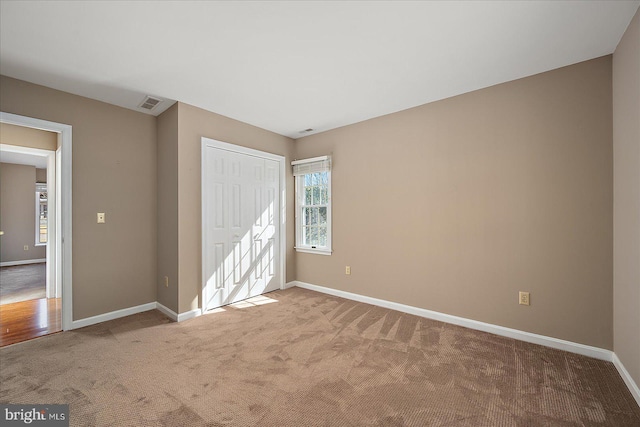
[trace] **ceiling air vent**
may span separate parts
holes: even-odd
[[[139,107],[148,110],[152,110],[163,101],[161,100],[150,96],[146,96],[144,100],[139,105]]]
[[[309,128],[304,130],[299,131],[300,134],[303,134],[308,133],[313,131],[315,129]]]

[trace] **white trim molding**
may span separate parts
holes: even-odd
[[[24,260],[14,261],[0,262],[0,267],[5,267],[23,265],[39,263],[44,263],[46,262],[46,258],[44,259],[38,259]]]
[[[156,302],[156,309],[171,319],[171,320],[176,321],[178,320],[178,314],[174,311],[170,309],[162,304],[158,302]]]
[[[202,314],[202,309],[195,309],[179,314],[158,302],[157,303],[156,309],[163,313],[172,320],[176,322],[180,322],[188,320],[193,318],[198,317]]]
[[[640,407],[640,389],[615,353],[613,353],[613,363],[626,385]]]
[[[194,309],[189,311],[188,311],[177,315],[177,322],[180,322],[192,319],[198,317],[203,314],[201,309]]]
[[[410,314],[485,332],[566,351],[583,355],[606,361],[613,361],[613,352],[609,350],[527,332],[505,327],[447,314],[370,297],[298,281],[293,281],[295,286],[356,301],[378,306]]]
[[[202,310],[198,308],[194,308],[193,310],[186,311],[183,313],[178,314],[178,318],[177,323],[183,322],[186,320],[193,319],[197,317],[202,315]]]
[[[332,250],[320,249],[311,249],[304,247],[294,247],[295,250],[296,248],[296,252],[308,253],[313,254],[329,256],[333,255],[332,254]]]
[[[151,302],[145,304],[118,310],[74,321],[72,322],[71,329],[76,329],[112,320],[155,309],[157,308],[157,302]]]
[[[73,321],[70,329],[76,329],[132,315],[156,309],[174,321],[180,322],[194,318],[201,315],[201,309],[195,309],[179,314],[158,302],[151,302],[145,304],[118,310],[90,317]]]

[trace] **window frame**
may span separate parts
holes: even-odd
[[[36,184],[35,199],[35,242],[34,246],[46,246],[48,242],[48,224],[48,189],[47,184],[38,183]],[[40,241],[40,230],[41,226],[40,221],[40,209],[42,204],[45,204],[47,207],[47,241],[43,242]],[[41,194],[47,194],[47,198],[43,201],[41,198]]]
[[[324,255],[332,255],[332,189],[331,170],[323,172],[327,174],[327,237],[326,246],[320,247],[315,247],[303,244],[304,240],[302,235],[304,227],[302,223],[304,214],[301,210],[306,206],[303,202],[303,198],[305,194],[304,190],[305,186],[304,184],[305,176],[310,174],[300,175],[294,177],[295,181],[295,244],[294,248],[299,252]]]

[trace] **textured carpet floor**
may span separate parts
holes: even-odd
[[[519,426],[640,426],[640,410],[612,364],[572,354],[293,287],[181,323],[172,323],[156,310],[0,349],[0,401],[4,403],[70,403],[71,426]]]
[[[0,268],[0,304],[6,304],[34,299],[46,298],[46,263],[33,264],[5,267]]]

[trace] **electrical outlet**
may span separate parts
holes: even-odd
[[[164,276],[164,281],[165,287],[167,287],[168,289],[169,285],[169,278],[168,276]]]
[[[348,275],[352,274],[351,273],[351,268],[350,266],[346,266],[345,270],[345,274]]]
[[[24,251],[28,251],[29,250],[29,246],[28,245],[24,245]]]
[[[522,305],[530,305],[530,293],[528,292],[519,292],[519,304]]]
[[[105,213],[97,213],[97,223],[105,223]]]

